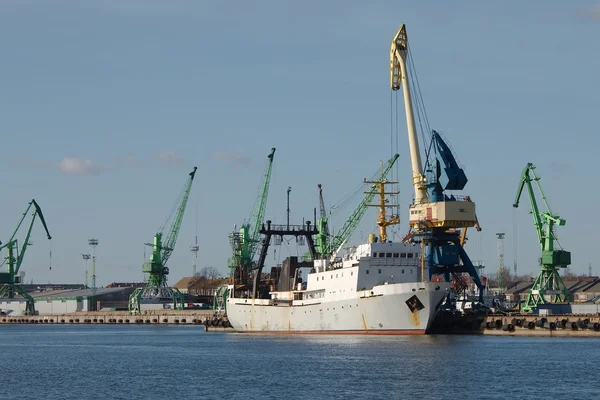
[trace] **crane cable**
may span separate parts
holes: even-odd
[[[364,190],[365,183],[361,182],[361,183],[357,185],[355,189],[348,193],[340,200],[331,206],[330,209],[330,215],[334,215],[338,211],[348,204],[351,199],[359,192]],[[369,180],[374,180],[379,178],[381,171],[379,167],[376,172],[371,176]]]
[[[183,197],[187,186],[187,182],[186,182],[176,200],[174,205],[170,211],[168,215],[161,226],[158,231],[163,232],[167,225],[172,219],[174,215],[178,209],[181,203],[181,201]]]
[[[408,65],[408,69],[410,70],[409,77],[411,86],[416,90],[411,91],[411,95],[414,103],[422,137],[424,148],[428,148],[426,135],[432,134],[425,106],[423,97],[418,79],[417,70],[414,63],[414,58],[409,43],[407,43]],[[425,157],[428,163],[429,151],[426,151]]]

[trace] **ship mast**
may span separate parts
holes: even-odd
[[[370,181],[364,180],[364,183],[368,183],[372,185],[372,189],[377,189],[377,193],[379,196],[378,204],[369,204],[366,206],[376,207],[380,208],[377,220],[377,224],[379,227],[380,242],[383,243],[387,242],[387,226],[399,224],[400,220],[398,215],[392,214],[389,220],[387,219],[386,208],[398,207],[398,204],[390,204],[386,196],[387,195],[397,195],[399,192],[385,192],[385,185],[392,184],[396,184],[399,182],[393,181],[389,181],[386,179],[380,179]],[[381,177],[385,176],[383,172],[383,163],[381,163]],[[364,192],[367,194],[371,192]]]

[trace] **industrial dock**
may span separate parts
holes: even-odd
[[[128,312],[111,311],[107,312],[81,312],[61,314],[48,314],[29,316],[0,316],[0,324],[94,324],[105,324],[128,325],[132,324],[145,325],[194,325],[204,327],[205,331],[213,331],[228,332],[232,330],[227,318],[217,318],[212,311],[188,310],[190,311],[147,311],[140,315],[133,316]]]
[[[268,201],[276,149],[269,148],[252,211],[226,235],[213,240],[228,241],[232,250],[221,258],[223,267],[227,264],[227,276],[197,271],[198,233],[192,246],[193,276],[169,283],[171,258],[176,249],[194,181],[204,172],[191,165],[179,174],[183,185],[170,212],[151,218],[165,221],[152,235],[140,267],[145,281],[98,286],[96,273],[98,237],[87,239],[90,252],[81,255],[86,264],[85,285],[26,284],[23,271],[33,228],[41,225],[46,240],[52,241],[51,227],[38,201],[31,199],[11,235],[0,246],[4,260],[0,274],[0,324],[38,324],[197,325],[209,330],[270,333],[447,334],[600,337],[600,279],[591,276],[575,278],[567,273],[572,262],[571,252],[562,247],[556,234],[567,221],[551,209],[535,165],[526,161],[518,177],[515,200],[510,205],[515,216],[523,198],[527,195],[537,243],[527,244],[539,254],[537,275],[527,280],[518,280],[515,254],[513,277],[504,260],[504,232],[495,233],[498,246],[498,269],[486,274],[485,265],[473,261],[467,235],[478,235],[482,231],[476,203],[466,191],[469,178],[447,136],[430,127],[420,86],[415,84],[417,75],[405,24],[401,24],[390,42],[389,75],[391,131],[390,142],[398,144],[399,130],[406,128],[410,166],[412,201],[404,212],[400,206],[399,153],[391,151],[391,158],[361,183],[363,187],[350,194],[358,199],[355,209],[345,215],[336,231],[330,222],[331,210],[326,208],[322,184],[316,184],[314,214],[295,224],[290,217],[290,185],[287,189],[285,224],[268,219]],[[351,243],[370,206],[377,210],[376,227],[361,237],[361,244]],[[283,241],[295,239],[297,253],[280,261],[275,257]],[[407,216],[406,231],[392,238],[390,231],[400,225],[402,213]],[[87,261],[91,261],[91,286],[87,281]],[[398,108],[399,102],[404,101],[404,114]],[[406,126],[398,122],[406,115]],[[270,253],[275,261],[268,265]]]

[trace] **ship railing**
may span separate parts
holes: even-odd
[[[388,266],[409,267],[416,267],[419,265],[414,261],[418,258],[371,258],[369,265],[374,266]]]

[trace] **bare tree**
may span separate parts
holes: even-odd
[[[214,267],[210,266],[206,266],[201,269],[199,274],[201,278],[210,279],[216,279],[219,275],[219,274],[218,270]]]

